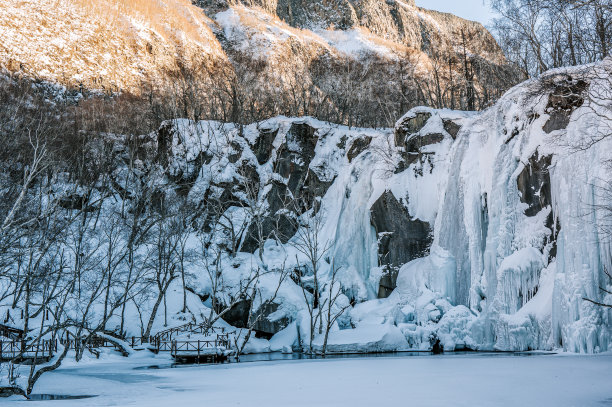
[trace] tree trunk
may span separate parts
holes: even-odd
[[[166,293],[161,290],[160,291],[157,298],[153,308],[145,331],[143,337],[148,338],[151,334],[151,332],[154,321],[156,317],[157,312],[165,294]]]

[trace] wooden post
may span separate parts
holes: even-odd
[[[197,347],[197,362],[199,365],[200,361],[200,340],[198,340]]]

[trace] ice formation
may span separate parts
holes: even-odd
[[[400,270],[395,291],[388,299],[378,301],[370,310],[389,317],[400,309],[405,335],[417,346],[428,338],[423,331],[440,338],[447,349],[466,347],[480,349],[520,350],[561,348],[578,352],[595,352],[609,349],[612,317],[609,310],[595,306],[583,299],[603,298],[598,287],[607,284],[603,269],[610,268],[610,239],[602,230],[605,220],[598,209],[611,203],[601,188],[612,180],[606,162],[612,152],[611,139],[603,139],[594,146],[583,147],[608,125],[599,110],[611,106],[594,102],[597,89],[608,86],[612,59],[598,65],[552,72],[512,89],[495,106],[480,114],[465,119],[453,143],[442,127],[440,118],[448,118],[453,113],[429,111],[431,116],[416,137],[437,133],[445,134],[441,143],[427,147],[436,154],[432,171],[417,171],[416,179],[397,181],[404,173],[388,178],[385,187],[408,197],[410,213],[430,222],[434,217],[425,208],[435,209],[434,239],[429,257],[412,261]],[[580,89],[580,80],[589,83],[574,106],[557,107],[553,98],[569,88],[573,93]],[[426,110],[417,108],[397,123],[399,127]],[[567,115],[565,126],[555,126],[562,114]],[[521,177],[530,177],[530,185],[521,185]],[[411,165],[407,172],[423,164],[422,160]],[[543,169],[541,164],[542,156],[550,161]],[[354,312],[368,303],[357,306]]]
[[[597,65],[551,72],[512,89],[495,106],[479,114],[416,108],[398,122],[394,141],[384,132],[375,137],[368,149],[347,166],[345,161],[340,170],[329,164],[339,176],[323,199],[323,209],[329,218],[325,234],[335,241],[335,261],[346,269],[346,288],[357,287],[355,296],[359,302],[350,312],[352,324],[358,327],[374,323],[398,325],[413,348],[429,348],[439,338],[446,349],[471,349],[527,350],[560,348],[575,352],[599,352],[611,348],[612,315],[609,309],[600,308],[583,299],[606,300],[599,288],[608,284],[603,270],[611,268],[611,239],[603,232],[605,216],[599,208],[611,204],[602,187],[612,182],[612,176],[605,162],[612,156],[612,140],[609,137],[589,146],[598,132],[610,131],[601,109],[609,109],[609,102],[597,103],[598,89],[609,87],[612,59]],[[396,282],[397,287],[388,298],[374,298],[382,271],[379,267],[377,240],[368,211],[385,190],[403,202],[412,217],[433,225],[433,242],[428,256],[416,259],[400,268]],[[396,153],[383,156],[388,143],[397,143],[397,136],[408,122],[407,143]],[[408,144],[422,137],[420,148],[411,152]],[[325,145],[319,147],[316,159],[326,160]],[[397,171],[399,160],[412,161],[403,171]],[[456,123],[454,136],[447,123]],[[419,128],[409,129],[422,118]],[[570,95],[565,102],[558,95]]]
[[[324,219],[321,241],[334,243],[321,268],[329,272],[331,258],[338,269],[344,293],[355,303],[330,336],[330,350],[431,349],[437,342],[446,349],[519,350],[560,348],[578,352],[599,352],[611,349],[612,313],[583,299],[606,300],[599,288],[607,283],[603,269],[612,267],[610,237],[601,231],[606,216],[598,208],[610,204],[610,197],[599,192],[612,181],[606,162],[612,155],[612,137],[587,145],[597,134],[610,129],[600,113],[609,108],[609,102],[597,103],[598,90],[609,86],[612,59],[596,65],[553,71],[510,90],[497,104],[480,114],[416,107],[399,120],[395,130],[350,129],[310,119],[277,118],[244,128],[244,139],[255,145],[263,130],[276,132],[266,164],[249,159],[256,167],[263,186],[273,181],[292,183],[277,174],[272,164],[282,153],[280,147],[286,143],[293,152],[305,147],[292,140],[293,125],[310,126],[317,142],[307,168],[328,186],[320,201]],[[273,350],[296,345],[297,331],[304,330],[303,318],[297,315],[303,307],[298,289],[291,281],[282,291],[279,308],[271,318],[284,318],[289,325],[272,339]],[[267,243],[264,260],[270,266],[297,258],[290,239],[286,244]],[[231,180],[236,168],[224,163],[213,172],[203,171],[190,194],[196,196],[207,174]],[[244,141],[234,140],[245,145],[243,156],[252,155]],[[375,336],[372,326],[380,326]]]

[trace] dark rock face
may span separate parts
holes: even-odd
[[[423,154],[420,148],[430,145],[439,143],[444,140],[444,135],[439,133],[434,133],[421,136],[419,135],[410,136],[406,142],[406,152],[408,155],[409,160],[408,164],[415,161]]]
[[[256,197],[259,193],[260,187],[260,177],[256,167],[250,163],[246,161],[241,163],[238,169],[238,173],[243,177],[244,177],[249,186],[252,190],[252,194]],[[239,185],[239,187],[246,188],[242,185]]]
[[[550,112],[550,117],[548,121],[544,125],[543,129],[546,133],[550,133],[557,130],[561,130],[567,128],[570,120],[570,114],[572,113],[564,110],[559,111],[554,111]]]
[[[239,328],[243,328],[247,327],[248,321],[248,316],[250,309],[250,301],[245,299],[241,301],[236,304],[227,312],[223,316],[223,320],[235,327]],[[221,306],[216,312],[220,312],[223,310]]]
[[[315,154],[315,149],[318,139],[316,135],[317,129],[305,123],[294,122],[291,127],[287,135],[287,142],[294,142],[298,144],[302,150],[302,155],[308,157],[313,158]]]
[[[278,133],[278,129],[260,129],[259,136],[253,147],[253,151],[256,157],[259,164],[262,165],[270,159],[273,149],[273,143]]]
[[[440,133],[421,134],[423,128],[432,115],[426,111],[422,113],[417,113],[412,117],[405,120],[395,127],[395,138],[396,146],[405,148],[402,155],[403,159],[396,171],[396,173],[404,170],[412,164],[418,161],[423,163],[428,156],[432,155],[432,153],[423,152],[422,148],[426,146],[439,143],[444,140],[444,135]],[[445,127],[450,134],[457,134],[461,127],[450,121],[446,122]]]
[[[265,302],[260,308],[251,314],[251,321],[257,320],[253,326],[253,329],[258,337],[270,338],[275,334],[288,326],[292,321],[285,317],[279,319],[271,322],[268,317],[279,309],[279,304],[272,302]],[[227,322],[231,325],[238,328],[248,328],[249,320],[249,312],[251,312],[251,302],[246,299],[239,302],[231,308],[228,312],[223,315],[223,320]]]
[[[575,81],[570,76],[561,83],[556,85],[553,91],[549,96],[546,112],[551,116],[542,129],[547,133],[550,133],[557,130],[565,129],[569,123],[572,112],[583,105],[584,101],[584,93],[588,87],[588,83],[582,80]]]
[[[557,110],[573,110],[583,105],[584,101],[584,92],[588,87],[588,83],[583,80],[574,81],[570,76],[566,80],[556,86],[554,90],[549,97],[548,107]]]
[[[89,199],[87,196],[83,196],[76,194],[72,194],[64,197],[61,197],[58,201],[59,206],[65,209],[76,210],[93,211],[93,208],[88,205]]]
[[[204,164],[209,164],[213,158],[212,154],[206,151],[204,151],[199,153],[195,160],[189,163],[191,171],[187,172],[181,172],[170,178],[180,185],[180,188],[184,189],[187,193],[191,189],[197,180],[197,179]]]
[[[329,181],[325,181],[321,180],[315,171],[310,170],[308,174],[304,188],[302,192],[303,195],[307,193],[310,197],[309,201],[311,201],[318,197],[323,197],[334,182],[335,178]]]
[[[287,185],[274,179],[271,183],[271,188],[267,195],[266,199],[267,199],[269,206],[270,213],[274,214],[279,210],[286,207],[290,200],[290,196]]]
[[[278,332],[286,328],[292,321],[285,317],[279,319],[271,322],[268,317],[279,309],[279,304],[274,302],[265,302],[255,313],[255,318],[260,316],[255,325],[254,326],[254,330],[258,333],[260,337],[265,337],[269,338]]]
[[[282,243],[286,243],[297,231],[298,226],[294,219],[284,212],[278,213],[279,210],[286,209],[291,213],[292,209],[290,205],[291,200],[287,185],[277,181],[272,181],[272,187],[267,195],[267,199],[269,206],[269,214],[262,222],[261,228],[264,238],[272,237],[272,232]],[[258,235],[257,224],[251,224],[249,228],[244,242],[242,248],[244,251],[253,252],[258,248]]]
[[[550,176],[548,169],[551,163],[552,156],[540,156],[537,151],[530,159],[528,164],[519,175],[517,179],[517,186],[521,194],[521,201],[529,205],[525,212],[526,216],[534,216],[544,208],[550,205],[552,201],[551,195]]]
[[[286,243],[294,236],[298,229],[298,224],[294,218],[286,214],[282,213],[264,218],[261,222],[261,228],[264,240],[272,237],[277,238],[282,244]],[[247,230],[245,237],[239,249],[244,252],[254,253],[259,247],[259,235],[258,226],[256,223],[252,223]]]
[[[371,209],[371,222],[379,237],[378,247],[379,257],[379,265],[386,266],[387,272],[380,280],[378,298],[387,298],[395,288],[399,267],[407,262],[426,255],[432,243],[432,227],[426,222],[412,218],[406,208],[390,191],[386,191],[374,204]]]
[[[444,119],[443,122],[443,126],[445,130],[445,131],[449,133],[453,139],[455,139],[461,129],[461,126],[449,119]]]
[[[157,154],[156,161],[160,162],[162,166],[166,167],[168,162],[168,158],[170,153],[170,149],[172,144],[172,139],[174,135],[174,130],[173,126],[171,122],[164,122],[160,127],[157,132]]]
[[[285,244],[297,231],[298,226],[294,216],[296,211],[306,211],[316,206],[317,199],[325,194],[333,182],[322,181],[315,172],[308,167],[315,155],[315,150],[318,140],[316,133],[317,129],[305,123],[293,123],[287,134],[285,143],[278,148],[274,165],[274,172],[287,179],[286,183],[276,180],[272,181],[270,189],[265,197],[268,204],[268,214],[261,222],[261,237],[257,224],[253,223],[249,226],[242,244],[241,250],[253,253],[258,249],[260,238],[276,237]],[[269,137],[270,147],[275,135]]]
[[[288,180],[285,187],[295,198],[301,198],[302,191],[310,180],[312,180],[312,171],[308,168],[315,155],[315,150],[318,139],[316,135],[317,129],[312,127],[305,123],[293,123],[287,135],[286,143],[279,148],[275,165],[275,172],[284,178]],[[287,195],[286,191],[282,191],[282,194],[273,188],[269,194],[279,197],[283,197]],[[273,202],[269,200],[271,207],[271,212],[275,212],[285,205],[273,205]]]
[[[318,140],[316,136],[316,129],[304,123],[293,123],[287,135],[287,143],[279,148],[278,157],[275,167],[275,171],[284,178],[289,178],[287,185],[290,191],[295,195],[299,192],[300,187],[303,186],[308,173],[308,167],[315,155],[315,148]]]
[[[417,113],[412,117],[405,120],[396,127],[395,132],[395,142],[397,147],[402,147],[406,141],[407,137],[411,135],[420,131],[431,117],[431,113],[424,112],[422,113]]]
[[[537,151],[530,159],[527,165],[519,175],[517,179],[517,187],[521,194],[521,202],[525,203],[530,206],[524,211],[527,216],[532,217],[536,215],[545,208],[552,205],[550,174],[549,170],[552,160],[552,155],[542,156],[541,157]],[[551,229],[552,235],[541,244],[544,246],[549,243],[552,243],[550,254],[551,259],[556,256],[556,241],[560,226],[552,210],[551,211],[546,221],[546,226]]]
[[[203,166],[210,163],[214,156],[208,151],[200,151],[195,159],[187,162],[183,160],[181,168],[174,173],[166,172],[166,175],[177,184],[176,192],[184,196],[188,194],[195,183]],[[173,122],[169,121],[163,123],[157,131],[157,154],[156,159],[162,167],[168,168],[168,164],[172,158],[172,145],[176,138],[178,138],[177,143],[180,144],[181,140],[178,135]],[[242,149],[237,143],[233,143],[231,148],[235,151],[227,158],[232,162],[237,162],[242,153]]]
[[[231,145],[233,151],[228,155],[228,161],[231,163],[237,163],[240,158],[242,154],[243,149],[242,149],[241,145],[235,142],[232,142]]]
[[[368,136],[357,139],[353,142],[348,152],[347,151],[347,155],[349,162],[350,162],[368,148],[372,141],[372,137]]]

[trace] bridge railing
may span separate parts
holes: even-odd
[[[48,339],[50,340],[42,340],[28,344],[20,340],[4,341],[0,341],[0,360],[10,360],[18,358],[28,359],[52,357],[57,350],[57,340]]]
[[[171,346],[170,351],[172,356],[176,356],[182,353],[184,354],[195,355],[199,356],[206,353],[210,354],[209,350],[218,349],[221,347],[224,347],[223,341],[220,341],[217,339],[213,340],[193,340],[179,341],[175,340],[170,343]]]
[[[0,324],[0,336],[14,340],[21,340],[23,337],[23,330],[16,328],[11,327],[6,325]]]

